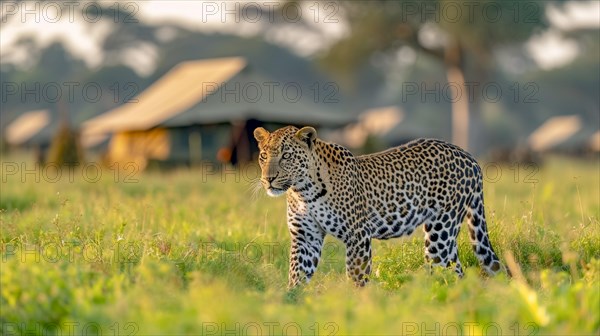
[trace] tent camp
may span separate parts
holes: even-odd
[[[47,151],[50,146],[50,139],[52,130],[56,127],[56,122],[54,122],[50,111],[45,109],[26,112],[21,115],[7,125],[3,132],[3,139],[9,146],[14,147],[28,148],[33,150],[35,155],[35,159],[37,163],[45,163]]]
[[[356,123],[348,125],[341,129],[332,132],[331,137],[335,142],[338,142],[352,148],[359,148],[364,146],[369,136],[374,136],[382,138],[389,136],[391,131],[400,125],[404,118],[405,114],[398,106],[385,106],[368,109],[360,114]]]
[[[582,128],[581,117],[574,115],[569,116],[562,116],[552,117],[547,120],[532,133],[529,137],[529,146],[535,151],[547,151],[566,141],[578,132]]]
[[[5,134],[5,139],[8,144],[15,146],[20,146],[30,144],[33,138],[51,123],[51,118],[48,110],[38,110],[24,113],[14,120],[6,127]]]
[[[254,127],[265,125],[274,127],[287,124],[337,127],[352,121],[352,116],[330,110],[326,104],[318,103],[307,97],[306,89],[293,82],[278,82],[262,76],[251,69],[243,58],[235,57],[182,62],[129,102],[84,123],[82,127],[83,141],[89,143],[103,135],[112,134],[105,157],[112,162],[134,162],[142,168],[151,160],[175,163],[193,163],[200,160],[238,162],[249,161],[257,150],[252,134]]]

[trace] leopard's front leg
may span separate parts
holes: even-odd
[[[304,217],[296,216],[292,216],[288,218],[288,225],[291,236],[291,242],[288,289],[290,289],[302,283],[308,283],[315,271],[320,260],[325,234],[321,228],[317,225],[313,219],[308,216]]]

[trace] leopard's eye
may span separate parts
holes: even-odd
[[[287,152],[285,153],[283,153],[282,158],[283,159],[287,159],[291,158],[291,153]]]
[[[263,161],[267,159],[267,154],[264,152],[260,153],[260,157],[259,155],[260,160],[264,160]]]

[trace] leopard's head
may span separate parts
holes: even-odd
[[[299,180],[308,176],[312,155],[316,142],[316,130],[311,127],[304,127],[301,129],[291,126],[287,126],[271,133],[261,127],[254,129],[254,136],[258,142],[260,151],[259,158],[259,164],[261,168],[261,182],[266,191],[269,196],[276,197],[282,195],[291,187],[295,185]]]

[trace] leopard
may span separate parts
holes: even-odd
[[[346,276],[358,287],[364,287],[370,279],[372,268],[372,239],[385,240],[410,235],[423,224],[425,261],[428,265],[452,268],[460,278],[465,274],[458,255],[457,238],[465,216],[472,248],[483,270],[490,275],[498,273],[503,267],[490,242],[484,210],[482,169],[472,155],[455,145],[442,140],[422,138],[377,153],[356,155],[344,146],[319,139],[315,128],[310,126],[303,127],[287,126],[271,132],[260,126],[252,132],[258,144],[258,163],[260,167],[260,185],[271,198],[286,195],[287,209],[287,226],[291,240],[289,260],[288,289],[310,282],[320,261],[326,235],[333,236],[345,245],[345,260]]]

